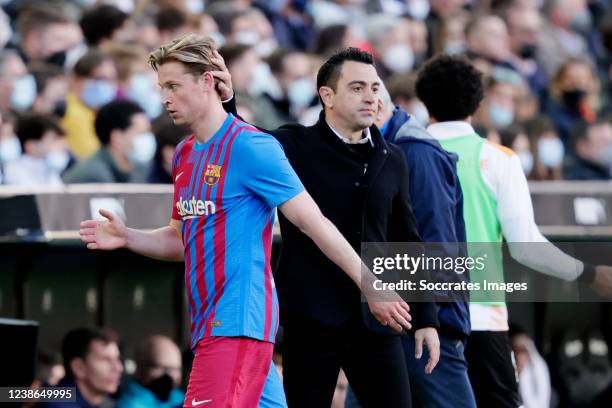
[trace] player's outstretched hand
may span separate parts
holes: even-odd
[[[80,229],[79,233],[82,241],[86,243],[88,249],[110,250],[120,248],[125,246],[127,242],[127,229],[120,218],[108,211],[102,209],[98,212],[107,219],[103,221],[87,220],[80,223]]]
[[[368,303],[370,310],[377,320],[384,326],[388,326],[397,331],[402,333],[402,330],[409,330],[413,327],[410,323],[412,318],[409,313],[410,309],[407,303],[402,300],[394,291],[393,295],[385,294],[386,299],[382,299],[380,295],[375,296],[375,299],[368,299]]]
[[[431,327],[426,327],[420,329],[415,332],[415,358],[418,359],[422,358],[423,346],[424,344],[427,348],[429,357],[425,370],[425,374],[431,374],[438,362],[440,357],[440,343],[438,334],[436,329]]]
[[[216,66],[221,68],[217,71],[210,71],[216,81],[216,89],[222,101],[227,101],[233,97],[233,87],[230,73],[225,64],[223,57],[215,50],[213,53],[213,57],[211,62]]]
[[[612,267],[605,265],[596,266],[595,271],[596,271],[594,280],[591,285],[596,292],[601,296],[609,298],[612,298]]]

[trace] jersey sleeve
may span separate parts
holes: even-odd
[[[241,182],[247,190],[258,196],[272,208],[276,207],[304,191],[304,187],[289,162],[280,143],[275,138],[268,134],[260,132],[253,132],[241,139],[239,149],[241,169]]]
[[[179,199],[179,193],[180,185],[176,181],[177,170],[179,166],[180,160],[180,153],[182,150],[184,145],[184,141],[178,144],[173,155],[172,164],[172,168],[173,190],[173,196],[171,214],[171,218],[175,220],[183,220],[179,214],[176,204]]]

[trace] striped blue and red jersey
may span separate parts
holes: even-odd
[[[206,143],[199,143],[193,135],[177,145],[173,163],[174,194],[172,218],[183,221],[182,236],[184,246],[185,278],[191,321],[192,348],[205,336],[243,336],[263,341],[274,342],[278,324],[278,301],[270,265],[274,208],[305,190],[289,163],[280,144],[276,139],[229,114],[220,129]]]

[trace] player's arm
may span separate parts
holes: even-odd
[[[100,214],[107,219],[103,221],[89,220],[81,222],[80,227],[81,240],[86,243],[88,249],[109,250],[125,248],[142,255],[156,259],[170,261],[182,261],[184,256],[184,249],[181,236],[182,221],[171,218],[170,225],[151,231],[145,231],[127,228],[119,217],[105,210],[100,210]]]
[[[386,293],[387,298],[382,299],[382,293],[375,293],[372,284],[375,278],[370,272],[363,273],[361,259],[331,221],[324,216],[312,198],[306,191],[302,192],[280,205],[279,209],[287,219],[313,240],[322,252],[345,272],[355,283],[365,295],[373,315],[384,325],[388,325],[398,331],[411,329],[409,310],[408,306],[394,291],[392,294]]]
[[[517,156],[512,156],[507,161],[500,185],[504,187],[498,189],[498,217],[512,257],[520,263],[541,273],[570,281],[580,280],[585,283],[589,283],[602,296],[612,297],[612,268],[604,265],[594,267],[570,256],[549,242],[541,233],[535,222],[532,203],[526,179]],[[537,245],[530,245],[536,241]]]

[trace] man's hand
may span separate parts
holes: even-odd
[[[103,221],[87,220],[80,223],[80,229],[79,233],[83,242],[87,243],[87,249],[111,250],[127,246],[127,242],[128,230],[122,221],[112,213],[105,210],[101,209],[100,214],[108,220]]]
[[[402,329],[409,330],[413,327],[409,323],[412,319],[409,313],[410,309],[407,303],[397,296],[398,300],[379,300],[381,299],[372,300],[368,299],[368,305],[372,313],[379,322],[384,326],[388,326],[397,331],[402,333]]]
[[[603,297],[612,298],[612,267],[605,265],[600,265],[595,267],[595,276],[594,280],[591,285],[594,290],[598,294]]]
[[[232,83],[231,76],[225,64],[223,57],[215,50],[213,54],[213,58],[212,61],[213,65],[219,67],[219,70],[211,72],[216,81],[216,89],[222,101],[227,101],[233,97],[233,87]]]
[[[415,358],[420,360],[423,350],[423,343],[427,347],[429,354],[428,362],[425,368],[425,373],[430,375],[440,359],[440,343],[437,331],[435,328],[428,327],[420,329],[415,332]]]

